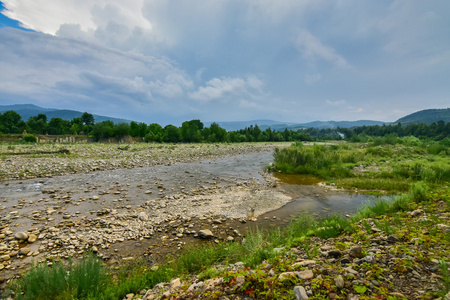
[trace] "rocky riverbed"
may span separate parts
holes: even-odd
[[[175,251],[194,241],[200,234],[218,242],[241,238],[240,227],[242,223],[254,221],[258,216],[282,206],[292,199],[276,187],[275,179],[263,169],[271,160],[272,152],[275,146],[283,147],[287,144],[209,145],[154,145],[140,144],[132,145],[126,150],[121,150],[115,145],[101,145],[97,144],[75,145],[63,145],[70,152],[62,154],[7,155],[8,152],[30,152],[44,149],[49,152],[55,145],[2,147],[0,194],[0,281],[5,282],[10,278],[24,272],[32,261],[50,263],[54,259],[80,256],[88,251],[93,251],[110,263],[133,259],[143,254],[154,260],[168,252]]]

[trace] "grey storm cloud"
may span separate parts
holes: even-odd
[[[443,0],[338,1],[312,0],[306,1],[284,0],[279,1],[259,0],[190,1],[110,0],[4,0],[4,15],[19,22],[34,33],[6,27],[0,28],[0,104],[32,102],[41,106],[84,110],[88,107],[92,112],[142,121],[157,119],[169,123],[173,120],[199,118],[205,121],[219,121],[266,118],[294,122],[333,119],[374,119],[390,121],[419,109],[448,106],[450,67],[450,40],[448,36],[450,20],[445,13],[450,10],[450,2]]]

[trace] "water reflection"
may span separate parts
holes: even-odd
[[[259,226],[266,227],[284,226],[288,224],[292,218],[298,217],[300,214],[305,213],[313,215],[317,217],[323,217],[329,215],[338,214],[346,216],[354,214],[359,208],[365,204],[372,204],[378,199],[385,198],[391,200],[390,196],[377,196],[358,193],[351,193],[328,190],[317,185],[323,181],[313,175],[295,174],[285,174],[276,172],[272,174],[279,180],[279,187],[287,192],[293,197],[293,201],[278,209],[265,214],[259,217],[255,224]]]

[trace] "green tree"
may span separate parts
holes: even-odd
[[[130,135],[130,125],[127,123],[120,123],[114,125],[114,136],[118,138],[122,138],[122,137]]]
[[[165,135],[164,141],[167,142],[173,143],[177,143],[181,141],[182,136],[179,128],[173,125],[168,125],[164,127]]]
[[[95,120],[93,115],[89,113],[85,112],[84,112],[81,117],[82,123],[83,125],[92,126],[95,124]]]
[[[194,142],[201,142],[202,140],[202,135],[201,131],[203,128],[203,123],[198,120],[192,120],[190,121],[186,121],[182,123],[181,131],[182,139],[185,142],[191,143]]]
[[[5,133],[17,133],[15,134],[21,133],[26,129],[26,125],[24,121],[22,119],[21,115],[14,111],[7,111],[2,114],[0,114],[0,131],[4,132]]]
[[[164,129],[158,124],[157,123],[153,123],[147,126],[147,133],[145,136],[145,141],[150,142],[150,141],[159,142],[163,142],[165,137]]]
[[[37,115],[39,116],[33,116],[28,119],[26,123],[27,129],[26,129],[28,133],[41,134],[45,134],[47,129],[47,124],[46,119],[47,119],[46,115],[42,114]]]
[[[70,133],[70,121],[64,120],[62,118],[54,117],[49,121],[48,126],[48,133],[52,135],[61,135]]]
[[[224,142],[227,136],[227,131],[219,126],[217,123],[214,122],[210,125],[209,130],[209,135],[207,140],[210,142]]]
[[[107,121],[99,122],[94,125],[91,133],[97,141],[104,138],[109,138],[114,136],[114,124],[112,121],[108,120]]]

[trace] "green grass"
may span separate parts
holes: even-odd
[[[108,277],[106,271],[100,260],[96,258],[92,253],[82,258],[80,262],[74,263],[70,260],[67,266],[61,261],[54,261],[51,266],[44,263],[33,266],[29,272],[25,274],[25,276],[19,280],[14,282],[11,287],[15,293],[16,299],[80,299],[97,296],[107,284]]]
[[[444,143],[433,142],[429,143],[415,143],[409,137],[398,140],[398,144],[393,143],[351,144],[305,146],[300,143],[296,143],[289,147],[274,151],[274,161],[272,169],[287,173],[311,174],[320,178],[333,181],[336,185],[348,189],[355,188],[361,190],[374,191],[381,190],[391,193],[404,192],[408,191],[410,183],[422,181],[430,185],[440,185],[450,182],[450,147]]]

